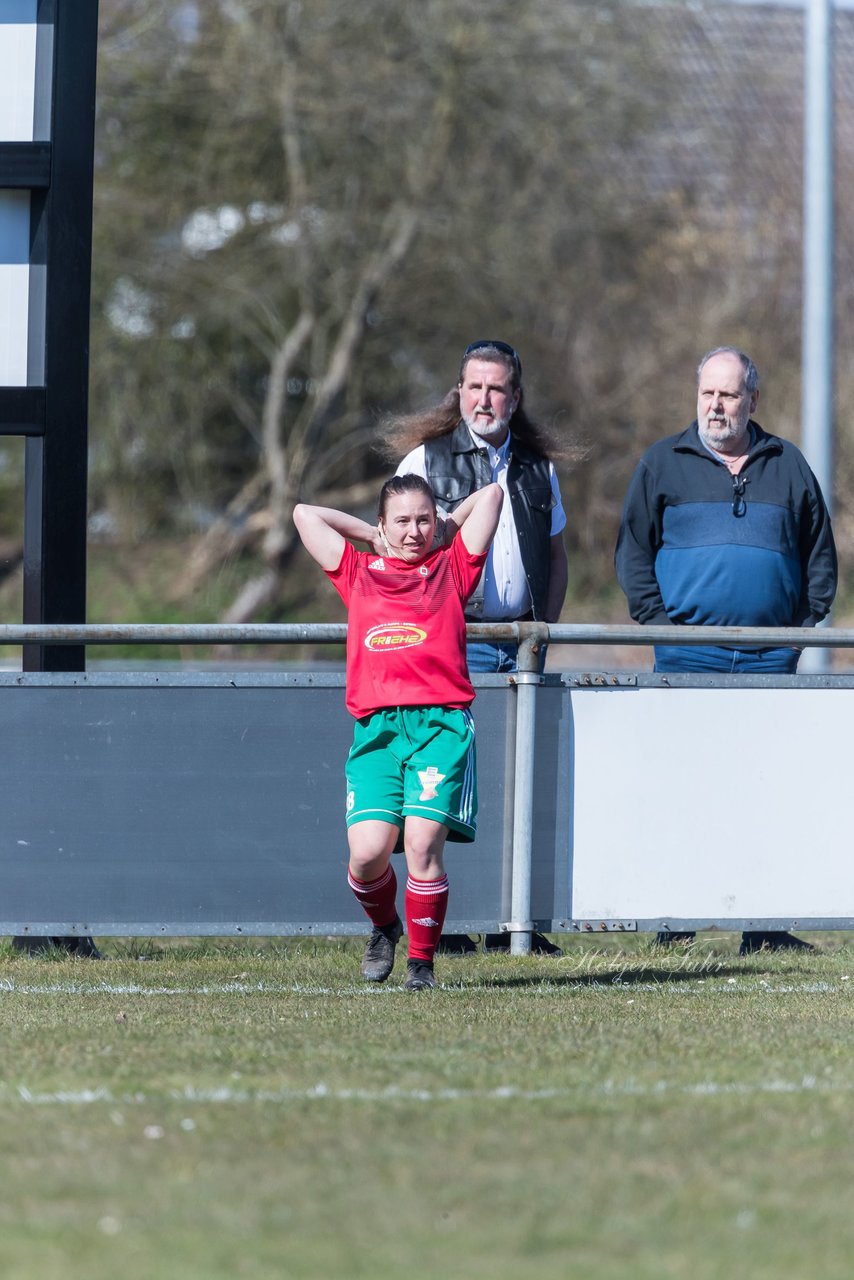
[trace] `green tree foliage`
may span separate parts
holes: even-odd
[[[685,232],[692,197],[644,176],[637,160],[649,138],[667,125],[670,87],[661,52],[634,5],[514,0],[358,0],[216,0],[177,4],[159,0],[101,0],[93,330],[93,501],[131,534],[195,529],[196,548],[173,592],[186,593],[236,551],[251,557],[258,569],[228,612],[235,621],[287,610],[293,538],[290,513],[297,498],[365,503],[384,467],[373,447],[378,415],[435,401],[455,382],[459,353],[473,337],[501,336],[522,352],[529,406],[587,460],[565,471],[577,583],[609,580],[613,534],[626,479],[642,443],[688,420],[698,333],[686,325],[686,307],[662,314],[662,294],[691,293],[697,246]]]
[[[535,403],[551,418],[576,400],[572,350],[602,298],[589,284],[594,271],[622,290],[622,271],[660,220],[658,209],[639,217],[615,196],[616,161],[656,104],[649,76],[640,89],[601,54],[619,48],[620,7],[433,1],[420,4],[256,3],[157,4],[147,0],[106,0],[102,7],[93,336],[93,496],[136,534],[217,513],[182,584],[185,590],[238,546],[259,556],[259,576],[231,616],[244,617],[277,602],[293,542],[289,516],[295,497],[345,490],[354,499],[373,486],[380,463],[371,452],[377,411],[419,403],[443,393],[454,379],[458,352],[474,334],[507,333],[525,353]],[[559,423],[576,435],[581,424],[565,413]]]

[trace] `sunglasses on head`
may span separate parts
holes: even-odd
[[[464,361],[474,353],[485,348],[494,348],[509,356],[515,365],[520,380],[522,372],[520,358],[512,346],[500,340],[479,340],[469,344],[464,353]]]

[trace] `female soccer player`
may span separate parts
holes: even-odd
[[[433,959],[447,909],[448,882],[443,863],[444,840],[471,841],[475,834],[477,801],[474,730],[469,707],[475,695],[467,672],[463,606],[478,581],[499,518],[503,494],[495,483],[476,492],[440,523],[431,489],[421,477],[412,474],[391,478],[381,490],[377,526],[333,509],[299,504],[293,518],[306,549],[325,571],[348,607],[346,706],[356,719],[353,745],[346,765],[349,884],[373,925],[360,970],[366,981],[384,982],[392,972],[396,945],[404,930],[396,906],[397,880],[390,860],[402,830],[408,872],[404,907],[409,944],[406,989],[434,987]],[[369,544],[372,552],[357,552],[349,539]]]

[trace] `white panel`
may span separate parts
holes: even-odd
[[[19,21],[11,22],[0,19],[0,141],[33,141],[36,46],[36,1],[22,3],[18,0],[13,0],[14,15]],[[1,9],[7,0],[0,0]]]
[[[854,690],[738,689],[729,688],[585,692],[572,694],[574,825],[572,915],[578,919],[718,919],[854,917],[854,884],[850,832],[851,769],[849,764]]]
[[[30,197],[28,192],[0,191],[0,386],[21,386],[27,384],[28,315],[29,309],[29,223]],[[0,37],[5,28],[0,23]]]

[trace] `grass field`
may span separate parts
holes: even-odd
[[[641,939],[570,939],[563,959],[482,955],[438,960],[442,989],[416,994],[358,983],[358,940],[173,945],[105,938],[103,962],[20,956],[0,947],[2,1182],[0,1186],[0,1274],[4,1280],[216,1280],[220,1277],[487,1277],[751,1277],[849,1277],[854,1269],[854,1223],[849,1194],[854,1171],[854,945],[827,934],[813,955],[737,957],[735,937],[703,938],[687,953],[660,952]]]

